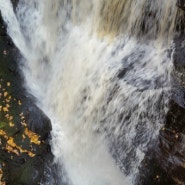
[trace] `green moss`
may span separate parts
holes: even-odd
[[[8,124],[4,122],[0,122],[0,129],[4,128],[4,127]]]

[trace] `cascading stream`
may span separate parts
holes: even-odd
[[[53,126],[52,137],[52,150],[58,163],[65,168],[67,177],[62,176],[63,181],[65,180],[67,184],[80,185],[122,185],[135,184],[139,166],[144,157],[148,147],[158,136],[158,132],[163,125],[168,107],[168,103],[171,86],[170,77],[172,66],[169,49],[172,40],[176,11],[174,0],[93,0],[89,1],[83,0],[39,0],[19,0],[15,13],[10,0],[0,0],[0,7],[1,13],[7,25],[7,31],[23,56],[21,67],[25,76],[27,89],[38,99],[38,104],[50,118]]]

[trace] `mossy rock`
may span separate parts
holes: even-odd
[[[28,94],[23,85],[24,83],[24,79],[19,68],[18,60],[19,56],[19,52],[16,48],[6,32],[6,28],[0,16],[0,90],[0,161],[0,170],[3,170],[2,179],[0,178],[0,185],[2,180],[8,185],[34,185],[38,184],[46,179],[44,176],[49,176],[54,179],[56,175],[55,168],[52,164],[53,158],[50,148],[49,141],[50,139],[51,123],[49,119],[35,104],[34,98]],[[14,7],[18,1],[14,0]],[[45,170],[49,168],[53,170]]]

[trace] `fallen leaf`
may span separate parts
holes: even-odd
[[[4,96],[5,98],[8,94],[8,92],[4,92]]]
[[[7,82],[7,83],[8,88],[11,84],[10,82]]]

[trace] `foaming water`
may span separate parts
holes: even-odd
[[[157,137],[159,129],[163,126],[168,106],[168,100],[170,88],[170,74],[172,66],[169,52],[170,42],[173,36],[173,30],[176,11],[174,0],[157,0],[153,1],[143,0],[94,0],[90,1],[82,0],[58,0],[54,1],[42,0],[20,0],[14,14],[10,0],[0,0],[0,9],[3,17],[8,27],[8,32],[24,57],[22,69],[26,79],[26,86],[38,100],[38,104],[50,118],[53,126],[52,136],[52,150],[58,163],[66,168],[67,177],[61,176],[65,179],[67,184],[80,185],[123,185],[134,184],[138,173],[138,168],[145,155],[148,147]]]

